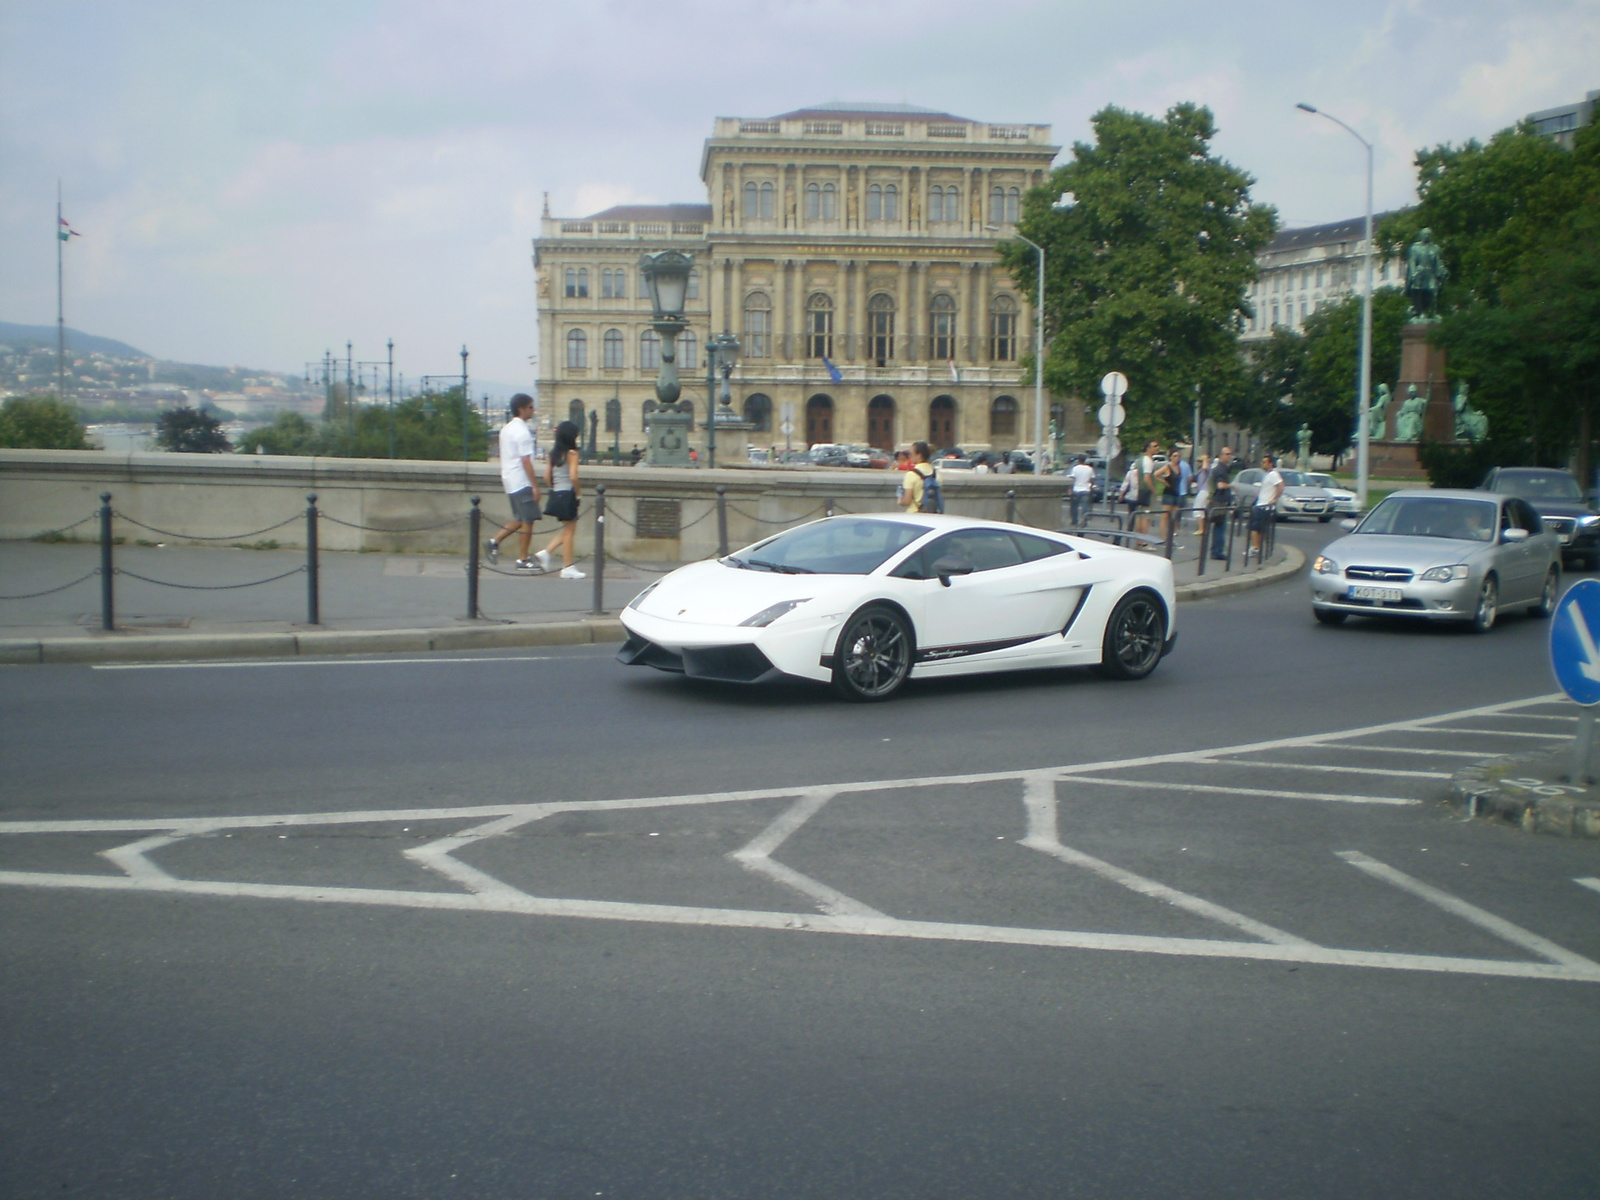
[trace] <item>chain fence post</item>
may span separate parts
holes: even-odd
[[[467,619],[472,620],[479,616],[479,605],[478,601],[479,585],[480,557],[479,538],[481,526],[481,496],[474,495],[470,497],[472,507],[469,516],[469,555],[468,568]]]
[[[606,486],[599,483],[596,488],[592,615],[600,615],[604,613],[603,597],[605,554],[605,500]]]
[[[1196,510],[1200,513],[1199,542],[1199,556],[1197,564],[1197,576],[1204,576],[1209,552],[1212,513],[1210,506]]]
[[[718,485],[716,489],[717,500],[718,540],[718,551],[719,557],[726,557],[729,553],[727,526],[726,491],[726,485]]]
[[[1173,558],[1176,529],[1179,517],[1179,509],[1163,504],[1163,520],[1165,527],[1164,552],[1167,560],[1171,562]]]
[[[306,495],[307,503],[306,515],[307,581],[307,625],[320,625],[318,562],[318,511],[316,505],[317,497],[314,492]]]
[[[825,503],[825,517],[832,518],[835,514],[835,503],[833,498],[829,497]]]
[[[1016,506],[1017,494],[1015,489],[1008,489],[1006,495],[1007,503],[1006,514],[1006,522],[1012,524],[1016,524]]]
[[[114,629],[114,576],[112,529],[113,514],[110,502],[113,495],[109,491],[100,493],[102,504],[99,512],[100,524],[100,561],[102,612],[102,627],[106,632]]]

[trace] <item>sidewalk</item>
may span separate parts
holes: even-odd
[[[320,622],[308,625],[306,557],[304,551],[125,545],[115,547],[115,631],[102,630],[98,544],[0,542],[0,664],[341,654],[473,649],[618,641],[624,636],[616,615],[627,602],[675,564],[605,564],[602,614],[593,614],[593,562],[577,564],[592,577],[577,581],[514,572],[508,554],[497,568],[481,564],[478,620],[467,619],[467,563],[464,556],[322,552],[318,562]],[[1173,567],[1181,600],[1257,587],[1293,575],[1303,564],[1302,554],[1284,545],[1265,567],[1208,563],[1205,578],[1197,577],[1194,537],[1179,540]]]

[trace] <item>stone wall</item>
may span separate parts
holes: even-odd
[[[185,544],[273,541],[284,547],[304,546],[306,494],[317,495],[320,546],[327,549],[461,553],[467,548],[470,495],[481,495],[485,537],[509,516],[497,468],[493,464],[154,453],[111,455],[102,452],[0,450],[0,538],[21,539],[69,526],[97,512],[100,492],[111,491],[120,537]],[[894,511],[899,472],[878,470],[756,469],[684,470],[590,466],[582,468],[583,514],[578,525],[580,554],[590,554],[596,484],[606,485],[608,552],[636,561],[680,561],[705,557],[717,549],[716,488],[726,488],[729,547],[745,545],[790,524],[822,515],[830,501],[837,512]],[[976,475],[964,471],[940,473],[948,512],[1004,520],[1008,490],[1016,490],[1019,523],[1058,528],[1066,477]],[[66,535],[93,541],[98,525],[86,521]],[[546,518],[538,526],[540,537],[556,532],[556,523]]]

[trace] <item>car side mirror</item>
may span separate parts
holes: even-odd
[[[1505,542],[1516,542],[1526,540],[1530,535],[1526,529],[1511,527],[1503,530],[1501,534],[1501,540]]]
[[[1346,531],[1352,531],[1358,526],[1358,520],[1351,518],[1346,518],[1339,522],[1340,528]]]
[[[968,561],[950,556],[946,556],[938,559],[934,562],[932,568],[933,572],[943,587],[951,587],[950,580],[952,576],[969,574],[973,572],[973,565]]]

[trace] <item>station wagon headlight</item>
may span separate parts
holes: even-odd
[[[766,627],[799,606],[808,602],[810,598],[805,598],[782,602],[772,605],[740,623],[744,627]]]
[[[1577,523],[1581,526],[1590,527],[1600,524],[1600,515],[1586,515],[1579,518]]]
[[[1326,575],[1339,573],[1339,565],[1333,560],[1320,554],[1314,561],[1313,570],[1317,573]]]
[[[1467,578],[1469,571],[1468,567],[1462,563],[1456,565],[1435,567],[1424,572],[1419,577],[1422,581],[1435,582],[1445,582]]]

